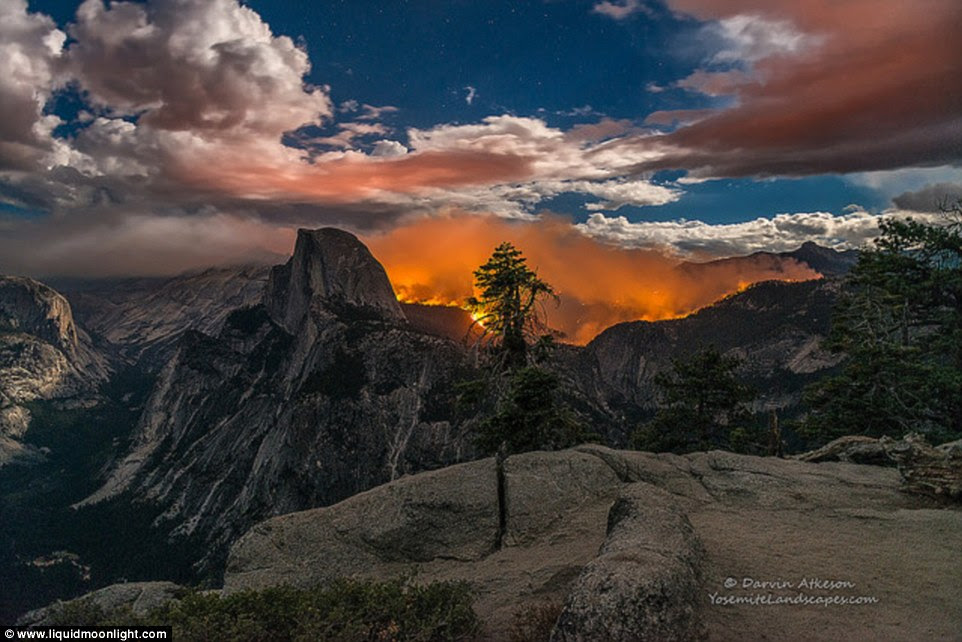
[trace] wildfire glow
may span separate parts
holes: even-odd
[[[742,260],[702,264],[683,264],[666,253],[653,250],[623,249],[601,243],[582,234],[563,218],[551,218],[533,223],[511,222],[490,217],[461,215],[418,221],[364,240],[385,267],[400,301],[444,305],[461,305],[472,294],[473,271],[489,257],[496,244],[508,240],[523,252],[532,268],[559,293],[561,301],[557,308],[550,302],[546,307],[549,325],[561,331],[567,341],[583,344],[614,323],[636,320],[659,320],[682,317],[754,283],[767,280],[807,280],[821,277],[816,271],[793,260],[764,255]]]

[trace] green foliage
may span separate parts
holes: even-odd
[[[80,625],[121,626],[149,625],[172,626],[175,640],[302,641],[325,640],[351,642],[390,640],[423,642],[472,639],[479,630],[479,622],[472,608],[473,597],[467,584],[459,582],[436,582],[420,586],[403,578],[385,582],[340,580],[325,588],[301,589],[285,586],[256,591],[246,591],[223,597],[217,594],[189,592],[180,599],[139,617],[127,609],[107,612],[86,600],[66,605],[53,617],[55,625]]]
[[[810,410],[801,427],[801,432],[819,443],[847,434],[900,436],[911,431],[923,432],[936,442],[962,435],[962,219],[947,217],[943,224],[927,224],[912,220],[884,220],[880,223],[881,235],[873,248],[864,251],[846,283],[826,346],[845,357],[841,373],[812,385],[804,395]]]
[[[474,272],[476,290],[479,294],[466,302],[474,317],[483,328],[486,335],[493,336],[496,350],[508,368],[523,367],[527,360],[528,344],[535,341],[546,330],[541,307],[545,298],[555,297],[553,289],[529,268],[521,252],[507,241],[497,246],[489,260]]]
[[[461,411],[473,411],[478,419],[478,446],[482,451],[512,453],[541,449],[556,449],[571,446],[589,439],[578,417],[565,401],[561,380],[549,367],[555,347],[553,339],[548,333],[543,305],[546,299],[556,298],[553,289],[530,269],[520,251],[507,242],[499,245],[485,264],[474,272],[476,296],[468,300],[468,307],[484,329],[482,378],[458,385],[458,406]]]
[[[733,438],[742,449],[755,432],[748,427],[751,421],[748,405],[756,395],[754,390],[740,381],[736,373],[741,364],[739,359],[723,355],[714,347],[710,347],[685,360],[672,360],[673,370],[656,376],[654,381],[660,390],[660,406],[654,419],[634,432],[631,441],[633,447],[658,452],[666,451],[681,453],[729,446]]]
[[[560,383],[556,374],[534,365],[515,370],[509,377],[507,387],[500,400],[494,413],[483,421],[479,432],[478,445],[484,452],[495,452],[502,448],[507,453],[515,453],[541,449],[552,450],[570,447],[594,439],[593,435],[588,433],[577,416],[560,398]]]

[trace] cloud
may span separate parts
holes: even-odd
[[[397,141],[389,140],[381,140],[376,142],[371,152],[371,155],[377,157],[394,157],[406,154],[408,150],[404,145]]]
[[[962,166],[951,166],[947,165],[932,167],[910,167],[891,170],[864,172],[850,174],[845,177],[847,181],[859,186],[867,187],[887,197],[891,198],[903,193],[920,189],[927,185],[935,183],[962,183]]]
[[[145,5],[123,2],[106,7],[101,0],[86,0],[78,9],[75,21],[68,30],[75,41],[67,51],[68,65],[91,103],[114,115],[137,116],[138,124],[160,130],[183,131],[213,135],[218,133],[275,136],[308,123],[316,123],[332,113],[331,102],[323,88],[305,87],[302,79],[311,67],[306,52],[285,36],[274,36],[258,14],[232,0],[155,0]]]
[[[51,98],[51,89],[68,82],[77,88],[88,105],[72,138],[50,136],[57,117],[43,116],[33,122],[33,132],[39,127],[47,133],[46,167],[70,166],[89,182],[85,188],[77,179],[73,207],[89,205],[84,199],[106,181],[135,199],[149,191],[188,201],[195,195],[178,193],[179,178],[190,173],[196,158],[217,163],[228,172],[231,159],[253,155],[276,163],[299,161],[301,154],[281,144],[282,134],[330,116],[333,109],[325,89],[305,85],[302,78],[311,69],[306,53],[285,36],[275,37],[256,13],[232,0],[157,0],[144,4],[87,0],[78,9],[75,22],[68,27],[72,41],[64,52],[54,55],[62,40],[48,19],[19,13],[19,21],[3,22],[4,26],[24,23],[17,33],[21,58],[31,51],[36,59],[29,75],[13,74],[33,86],[34,114]],[[5,174],[0,180],[6,194],[45,182],[44,177]],[[56,188],[58,205],[63,209],[70,207],[70,191]],[[14,163],[18,156],[1,148],[0,164]],[[3,4],[8,13],[19,5]],[[26,123],[16,125],[27,135]],[[55,61],[60,76],[52,74]]]
[[[286,36],[275,36],[256,12],[232,0],[151,0],[145,3],[113,3],[85,0],[68,30],[73,41],[61,55],[46,47],[55,33],[50,19],[29,15],[21,4],[17,15],[32,26],[18,39],[37,52],[47,51],[62,75],[43,67],[28,81],[38,86],[29,94],[36,121],[58,83],[72,82],[87,103],[71,137],[36,139],[52,169],[0,175],[0,200],[15,206],[69,217],[94,206],[127,209],[132,217],[150,209],[190,212],[205,206],[228,212],[250,209],[278,223],[302,206],[314,206],[318,223],[341,218],[348,208],[378,213],[355,222],[359,230],[451,207],[529,218],[542,200],[570,191],[598,199],[590,209],[617,209],[624,206],[665,203],[681,196],[678,188],[653,184],[641,175],[624,176],[637,163],[652,157],[643,144],[611,146],[612,139],[629,132],[631,123],[606,119],[563,131],[538,119],[496,115],[470,125],[444,125],[407,131],[407,142],[386,139],[391,130],[376,119],[397,110],[393,105],[374,106],[347,99],[334,108],[326,88],[304,84],[311,65],[305,52]],[[318,124],[347,116],[353,120],[334,124],[334,134],[315,136]]]
[[[646,6],[642,0],[604,0],[593,5],[592,10],[594,12],[619,21],[624,20],[633,15],[639,13],[651,14],[651,9]]]
[[[913,4],[897,0],[850,0],[846,2],[799,3],[792,0],[668,0],[669,7],[708,23],[707,30],[716,36],[715,49],[708,54],[702,77],[689,78],[688,85],[714,90],[708,74],[736,69],[752,74],[753,82],[723,88],[735,93],[734,105],[676,130],[664,138],[664,155],[643,169],[688,168],[695,176],[792,175],[880,170],[909,166],[958,163],[962,146],[962,120],[956,87],[962,86],[962,56],[958,55],[958,26],[962,17],[962,4],[954,0],[927,0]]]
[[[670,7],[704,21],[712,44],[702,67],[673,86],[730,99],[727,108],[655,111],[641,128],[634,121],[605,118],[562,130],[541,119],[503,114],[467,124],[443,124],[397,132],[380,121],[398,109],[347,100],[334,107],[327,87],[305,83],[311,65],[306,52],[288,37],[275,35],[257,13],[235,0],[149,0],[139,3],[84,1],[66,37],[48,17],[30,13],[24,0],[0,1],[0,101],[6,117],[0,124],[0,202],[46,216],[1,221],[5,236],[42,249],[41,230],[62,247],[69,247],[65,236],[139,239],[133,231],[168,230],[170,239],[201,238],[223,257],[244,243],[215,238],[213,225],[249,219],[253,236],[298,225],[338,224],[369,232],[458,210],[535,221],[547,200],[568,193],[582,196],[591,215],[579,231],[603,240],[635,246],[658,242],[680,253],[737,253],[802,241],[805,233],[839,246],[865,239],[875,224],[870,214],[793,214],[727,227],[685,222],[640,224],[600,212],[678,201],[684,185],[715,175],[853,172],[849,180],[879,183],[893,195],[918,190],[926,183],[959,183],[956,175],[904,168],[910,164],[957,165],[962,123],[952,88],[960,86],[957,36],[948,28],[962,11],[948,0],[926,0],[923,9],[891,0],[819,3],[804,10],[788,0],[669,0]],[[66,135],[57,116],[44,113],[57,91],[68,85],[85,104]],[[37,269],[41,257],[79,270],[63,253],[17,251],[9,243],[1,249],[7,268]],[[595,4],[598,12],[618,20],[648,8],[630,0]],[[684,168],[690,174],[673,182],[654,182],[654,170]],[[149,243],[130,240],[148,264]],[[75,255],[89,258],[94,251],[83,245]],[[152,229],[146,219],[154,215],[164,224]],[[193,248],[185,246],[186,264],[192,265]],[[318,124],[333,133],[317,138]],[[591,116],[587,105],[571,115]]]
[[[714,97],[736,93],[741,86],[753,81],[751,75],[739,69],[734,69],[726,71],[709,72],[700,69],[675,83],[676,87],[693,91]]]
[[[399,108],[391,105],[375,106],[367,104],[362,104],[361,109],[362,113],[358,116],[358,120],[377,120],[382,118],[386,114],[399,112]]]
[[[622,136],[626,134],[638,132],[639,128],[630,119],[615,119],[604,117],[596,123],[583,123],[576,125],[565,132],[565,139],[571,142],[593,143],[607,140]]]
[[[584,234],[596,239],[623,247],[648,248],[668,248],[681,257],[711,257],[745,255],[760,251],[792,251],[806,241],[814,241],[824,246],[839,249],[852,249],[862,247],[879,235],[878,223],[882,216],[907,216],[912,212],[889,211],[882,215],[871,214],[859,208],[840,215],[825,212],[789,213],[732,224],[712,224],[697,220],[682,220],[658,222],[632,222],[623,216],[608,217],[601,213],[592,214],[585,223],[575,226]]]
[[[717,109],[705,108],[707,109],[692,109],[660,110],[650,113],[645,120],[645,124],[652,125],[660,125],[674,127],[691,124],[710,117],[718,113]]]
[[[918,190],[903,193],[893,198],[893,204],[900,209],[922,212],[939,212],[946,208],[951,207],[962,200],[962,184],[956,183],[936,183],[927,185]]]
[[[533,174],[542,179],[602,179],[622,176],[636,164],[658,155],[644,144],[634,146],[584,143],[580,136],[569,137],[560,129],[548,126],[543,120],[531,118],[504,115],[486,117],[479,124],[461,125],[443,125],[425,130],[412,129],[408,133],[410,146],[418,152],[434,151],[439,152],[468,151],[521,157],[528,160]]]
[[[56,226],[46,225],[42,222],[22,222],[0,235],[0,273],[48,276],[95,276],[165,275],[222,264],[277,263],[289,254],[296,230],[262,222],[248,216],[236,216],[219,213],[203,213],[192,215],[160,215],[153,212],[112,217],[89,211],[87,220],[73,219]]]
[[[351,149],[354,145],[356,139],[372,136],[388,134],[389,130],[384,125],[377,123],[353,122],[347,122],[338,124],[338,133],[332,136],[324,137],[299,137],[299,142],[306,147],[311,147],[319,145],[341,149]]]
[[[555,112],[555,114],[564,116],[573,117],[599,116],[603,115],[590,105],[587,104],[580,107],[576,107],[569,110],[560,110]]]
[[[361,112],[356,116],[357,120],[378,120],[385,114],[394,113],[400,110],[397,107],[389,105],[379,106],[374,106],[367,104],[362,104],[355,100],[351,99],[342,102],[336,110],[341,113],[352,113]]]
[[[466,104],[471,106],[477,94],[476,88],[469,85],[464,88],[466,92],[465,99]]]
[[[711,56],[710,63],[754,63],[775,56],[788,56],[801,53],[816,47],[820,41],[820,37],[799,31],[790,20],[774,19],[755,14],[738,14],[711,23],[703,29],[709,38],[713,36],[721,41],[721,47]]]
[[[0,120],[0,169],[32,169],[50,162],[45,159],[55,152],[56,144],[51,135],[52,131],[61,121],[56,116],[43,114],[43,108],[53,92],[61,83],[58,73],[63,44],[66,37],[47,16],[28,12],[26,0],[4,0],[0,5],[0,112],[3,116]]]

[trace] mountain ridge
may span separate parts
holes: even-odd
[[[287,264],[270,269],[258,266],[216,268],[169,278],[67,284],[65,297],[76,310],[78,337],[90,323],[89,345],[115,373],[132,372],[136,386],[120,386],[114,402],[123,416],[140,417],[112,430],[112,441],[97,447],[111,455],[97,486],[69,498],[70,515],[114,515],[119,524],[133,511],[160,551],[170,549],[192,574],[217,577],[230,543],[251,524],[274,515],[327,505],[405,475],[476,458],[471,423],[455,409],[455,384],[477,377],[471,339],[465,336],[473,322],[463,310],[398,303],[381,266],[357,238],[341,231],[305,232]],[[748,357],[750,377],[773,367],[791,388],[764,400],[765,407],[792,408],[804,383],[832,367],[812,351],[826,326],[834,279],[756,285],[685,318],[662,322],[632,322],[611,327],[586,346],[558,345],[555,363],[566,399],[610,445],[623,445],[630,431],[653,410],[652,376],[699,342],[721,339],[723,349]]]

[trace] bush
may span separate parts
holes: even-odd
[[[683,453],[718,448],[733,447],[744,450],[755,448],[755,430],[746,428],[752,418],[748,408],[757,395],[756,391],[740,381],[737,371],[741,364],[741,359],[723,354],[713,346],[695,353],[685,360],[672,360],[673,371],[658,374],[653,380],[660,390],[660,406],[654,418],[634,431],[630,438],[631,447],[648,451]]]
[[[174,640],[202,640],[225,639],[243,641],[301,640],[328,640],[344,642],[380,641],[384,640],[428,642],[472,639],[479,630],[479,622],[472,608],[473,598],[467,584],[459,582],[438,582],[418,586],[404,578],[385,582],[342,580],[324,588],[302,589],[285,586],[256,591],[245,591],[223,597],[214,593],[188,592],[179,600],[139,617],[127,609],[106,612],[88,601],[81,600],[63,605],[51,620],[53,625],[172,626]]]
[[[481,422],[476,444],[483,452],[494,453],[503,447],[506,453],[511,454],[537,450],[558,450],[574,446],[584,442],[597,440],[597,436],[587,430],[575,412],[562,399],[560,381],[557,374],[536,366],[528,366],[512,373],[507,382],[507,388],[497,406],[495,413]]]

